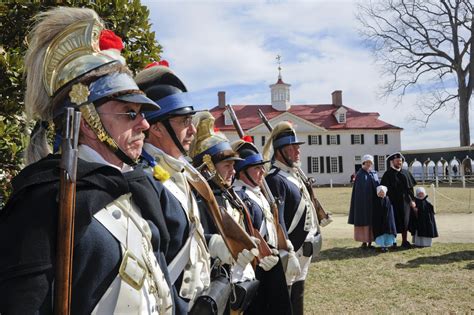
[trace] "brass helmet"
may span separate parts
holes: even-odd
[[[273,157],[273,154],[277,151],[281,150],[284,146],[295,144],[304,144],[305,142],[298,139],[294,128],[292,123],[288,121],[282,121],[275,125],[268,140],[263,149],[263,158],[267,160]],[[282,156],[285,161],[287,165],[292,166],[291,163],[286,156],[282,152]]]
[[[145,108],[152,109],[158,108],[156,104],[141,92],[132,77],[129,69],[116,58],[100,51],[99,36],[105,27],[96,12],[91,9],[60,7],[39,14],[35,17],[36,23],[29,36],[29,46],[25,59],[25,64],[27,88],[25,94],[25,108],[30,117],[43,122],[55,122],[56,133],[60,133],[62,115],[66,107],[72,107],[81,111],[84,118],[103,142],[124,162],[128,164],[136,163],[131,158],[125,155],[103,126],[93,104],[105,99],[117,99],[127,102],[143,104]],[[36,127],[32,133],[26,161],[30,163],[43,157],[49,151],[46,139],[45,130]]]
[[[197,130],[196,135],[190,149],[189,155],[193,160],[193,166],[200,168],[206,161],[206,156],[209,157],[214,165],[225,160],[232,160],[239,161],[242,159],[238,157],[238,153],[233,150],[229,141],[225,135],[214,128],[215,119],[209,111],[204,111],[196,114],[193,119]]]

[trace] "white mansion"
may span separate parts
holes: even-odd
[[[361,113],[342,104],[342,91],[333,91],[332,96],[332,104],[304,105],[290,105],[290,84],[284,83],[280,74],[275,84],[270,85],[271,93],[271,105],[232,105],[245,133],[253,137],[255,144],[261,151],[266,140],[269,136],[269,131],[259,118],[258,108],[264,113],[272,125],[284,120],[294,122],[298,138],[306,143],[301,146],[301,155],[302,169],[311,177],[315,177],[317,185],[334,184],[348,184],[352,174],[361,167],[361,157],[365,154],[373,154],[375,161],[375,168],[381,176],[386,170],[385,157],[393,152],[400,151],[401,147],[400,135],[402,128],[387,123],[379,119],[379,113]],[[238,137],[225,107],[225,92],[221,91],[218,95],[218,106],[214,107],[210,111],[216,119],[215,126],[228,137],[230,141],[235,141]]]

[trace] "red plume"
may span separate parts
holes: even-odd
[[[164,60],[163,60],[159,61],[160,62],[155,61],[147,65],[144,69],[146,69],[156,66],[162,66],[169,67],[169,65],[168,61]]]
[[[248,135],[244,135],[242,138],[243,141],[244,139],[244,141],[249,143],[253,143],[253,141],[252,137]]]
[[[215,133],[221,132],[220,131],[218,127],[214,127],[214,129],[213,129]]]
[[[123,43],[121,38],[114,33],[113,31],[105,29],[106,30],[102,30],[99,36],[99,46],[100,50],[117,49],[115,50],[121,51],[124,47]]]
[[[169,67],[169,64],[167,60],[161,60],[157,63],[162,66]]]

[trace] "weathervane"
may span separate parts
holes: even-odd
[[[278,68],[279,74],[278,78],[281,79],[281,56],[279,55],[277,55],[276,59],[278,63]]]

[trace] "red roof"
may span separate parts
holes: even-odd
[[[340,107],[331,104],[329,105],[292,105],[288,111],[290,113],[323,128],[330,130],[365,129],[374,129],[378,130],[393,129],[397,129],[401,130],[402,128],[395,126],[378,119],[379,114],[374,112],[368,113],[362,113],[345,106],[341,106],[347,110],[346,117],[346,123],[338,123],[333,113]],[[287,112],[279,111],[273,109],[271,105],[232,105],[234,110],[243,130],[248,130],[253,128],[262,123],[256,110],[260,109],[264,113],[268,120],[270,120]],[[224,114],[225,108],[219,108],[218,106],[209,110],[216,119],[215,126],[222,131],[229,131],[234,130],[233,124],[225,125],[224,120]]]

